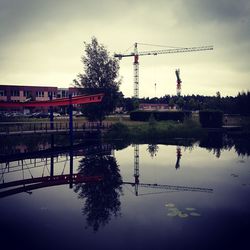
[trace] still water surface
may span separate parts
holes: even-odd
[[[171,145],[133,145],[121,150],[113,150],[105,144],[95,152],[81,149],[73,152],[73,173],[81,173],[85,176],[101,176],[103,180],[84,183],[57,185],[13,193],[3,192],[10,189],[3,189],[0,205],[1,245],[6,245],[5,249],[157,249],[243,249],[249,248],[250,194],[250,158],[246,155],[238,155],[233,147],[223,150],[219,153],[199,146],[195,144],[190,147]],[[53,158],[29,159],[1,164],[1,183],[44,176],[55,175],[70,174],[70,156],[63,154]]]

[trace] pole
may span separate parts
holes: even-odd
[[[52,150],[52,154],[50,158],[50,176],[53,177],[54,175],[54,157],[53,152]]]
[[[54,119],[53,110],[53,106],[50,106],[49,111],[50,109],[50,130],[54,130]],[[54,146],[54,135],[52,132],[51,137],[51,147],[53,150]],[[52,98],[52,93],[49,98],[50,98],[51,101],[53,97]]]
[[[69,188],[72,189],[73,187],[73,148],[71,148],[70,151],[70,179]]]
[[[69,104],[70,102],[69,107],[69,128],[70,132],[69,130],[70,138],[70,145],[72,148],[73,144],[73,111],[72,98],[72,94],[69,94]]]

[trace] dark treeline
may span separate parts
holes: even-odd
[[[180,108],[185,110],[189,110],[196,111],[194,110],[214,109],[221,110],[225,113],[229,114],[233,114],[250,115],[250,92],[249,91],[240,93],[235,97],[230,96],[222,97],[218,91],[215,96],[192,95],[182,96],[174,96],[166,95],[162,97],[158,98],[140,98],[139,101],[132,98],[124,98],[121,104],[127,111],[131,111],[138,108],[139,103],[167,104],[172,107],[176,105]]]

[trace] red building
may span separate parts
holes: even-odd
[[[68,97],[71,93],[73,97],[74,96],[78,95],[78,89],[73,87],[69,88],[60,88],[56,87],[38,86],[40,87],[34,86],[30,86],[8,85],[0,85],[0,102],[4,101],[11,102],[15,102],[36,101],[46,101],[50,99],[51,95],[53,99],[56,98],[61,98]],[[17,111],[24,111],[21,109],[14,109]]]

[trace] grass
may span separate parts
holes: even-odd
[[[116,139],[119,138],[125,140],[144,140],[148,141],[157,140],[161,140],[173,138],[193,138],[198,139],[205,135],[206,131],[200,127],[199,123],[193,120],[187,120],[182,123],[178,123],[173,121],[157,122],[156,121],[152,122],[138,122],[124,121],[114,124],[110,130],[107,135],[107,138],[112,139],[112,138]]]

